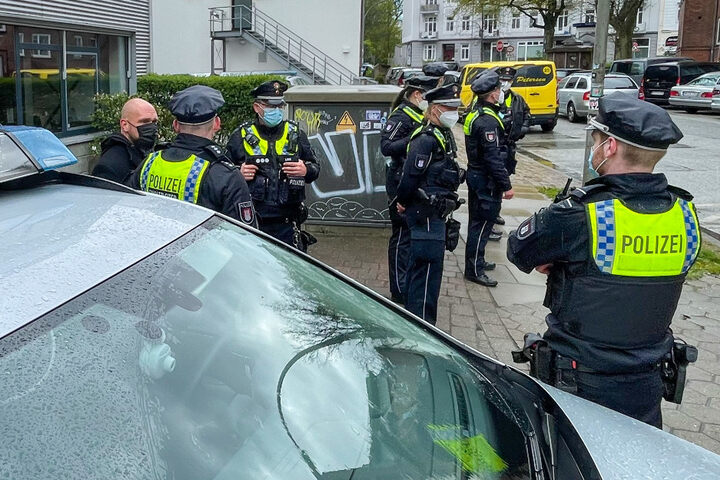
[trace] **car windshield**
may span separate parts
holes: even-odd
[[[636,89],[637,87],[633,80],[628,77],[606,77],[604,80],[604,89]]]
[[[460,354],[429,332],[348,283],[292,253],[224,220],[214,218],[151,256],[0,341],[0,403],[2,407],[0,461],[10,468],[9,479],[113,478],[195,480],[212,479],[463,478],[508,479],[530,478],[527,460],[526,423],[518,409],[508,402],[509,390],[499,390]]]

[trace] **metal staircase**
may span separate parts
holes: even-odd
[[[225,71],[225,38],[242,38],[254,44],[281,63],[296,71],[313,84],[331,84],[336,85],[357,83],[360,77],[324,53],[318,48],[304,40],[301,36],[277,22],[268,15],[253,6],[236,5],[227,7],[215,7],[210,9],[210,28],[212,48],[212,74]]]

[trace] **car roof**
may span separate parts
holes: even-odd
[[[192,204],[127,190],[113,182],[91,179],[96,184],[105,184],[114,190],[59,183],[52,183],[15,190],[0,190],[0,291],[5,292],[0,301],[0,338],[55,308],[121,271],[193,229],[213,215],[212,211]],[[92,178],[79,175],[73,175],[77,178]]]

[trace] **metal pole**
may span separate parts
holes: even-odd
[[[591,94],[589,102],[589,109],[588,122],[597,114],[598,99],[603,96],[605,72],[605,66],[607,59],[607,44],[609,23],[610,5],[610,0],[597,0],[595,44],[593,52],[593,66],[591,84]],[[586,134],[586,143],[585,154],[583,158],[583,184],[590,179],[587,160],[594,142],[591,133],[589,129]]]
[[[312,80],[313,84],[315,84],[316,66],[316,56],[313,56],[313,67]]]

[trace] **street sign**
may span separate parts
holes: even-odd
[[[504,43],[502,41],[498,41],[496,46],[496,50],[499,52],[501,52],[502,51],[504,47]]]
[[[513,45],[510,45],[506,47],[506,52],[509,53],[513,53],[515,49]]]
[[[639,51],[639,46],[637,42],[633,42],[632,47],[632,51],[635,52]]]

